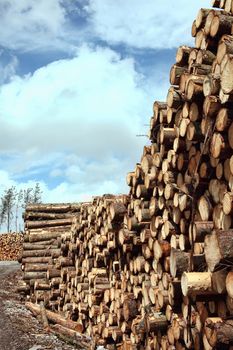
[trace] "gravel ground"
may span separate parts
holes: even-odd
[[[20,266],[17,262],[0,262],[0,350],[74,350],[74,347],[65,343],[54,335],[46,333],[41,326],[37,319],[33,317],[31,313],[25,307],[21,296],[16,291],[18,281],[22,278]]]

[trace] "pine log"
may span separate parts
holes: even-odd
[[[59,232],[44,232],[42,231],[41,233],[31,234],[29,236],[29,242],[32,243],[43,241],[51,241],[51,239],[55,239],[61,236],[61,233]]]
[[[210,35],[213,37],[218,36],[216,35],[221,36],[224,34],[231,34],[231,31],[233,22],[233,18],[227,14],[222,14],[220,13],[214,17],[211,24]]]
[[[214,293],[213,289],[212,288],[212,276],[211,272],[184,272],[181,278],[181,287],[183,295],[185,296],[193,294],[196,295],[210,294]]]
[[[26,228],[30,229],[33,228],[54,227],[52,226],[62,226],[71,225],[73,220],[73,218],[68,218],[64,219],[49,220],[37,221],[27,221],[25,224]]]
[[[43,250],[27,250],[22,253],[22,258],[33,257],[43,257],[50,256],[54,258],[57,257],[59,257],[61,253],[61,250],[59,249],[51,249],[47,248]]]
[[[54,323],[56,323],[60,325],[68,328],[73,330],[80,331],[80,324],[78,324],[78,323],[64,318],[60,315],[46,309],[46,315],[48,319],[49,320]],[[32,303],[30,302],[26,302],[25,305],[33,314],[37,316],[38,315],[40,314],[40,306]]]
[[[214,347],[218,344],[228,344],[232,343],[233,339],[233,321],[231,320],[223,320],[220,318],[207,318],[206,322],[205,323],[205,333],[209,342],[212,347]]]
[[[227,260],[228,261],[232,261],[233,255],[233,230],[224,231],[224,230],[220,231],[216,230],[211,234],[206,236],[205,239],[205,256],[207,264],[210,270],[211,271],[215,271],[214,270],[220,262],[221,261]]]
[[[80,203],[76,204],[77,203],[66,204],[62,204],[58,203],[60,204],[31,204],[27,205],[26,210],[26,212],[47,212],[58,213],[63,212],[61,213],[72,211],[79,211],[81,206]]]
[[[227,94],[231,94],[233,91],[233,83],[232,79],[229,79],[230,75],[231,77],[233,73],[233,55],[228,55],[226,64],[225,64],[221,77],[221,88],[223,92]]]

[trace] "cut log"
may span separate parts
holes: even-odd
[[[195,295],[211,294],[214,292],[212,288],[212,276],[211,272],[184,272],[181,278],[181,287],[183,295],[185,296],[194,294]]]
[[[60,325],[79,332],[80,330],[80,324],[77,323],[70,320],[67,320],[60,315],[51,311],[47,310],[46,311],[46,315],[48,319],[49,320],[54,323],[56,323]],[[40,314],[40,306],[32,303],[30,302],[26,302],[25,304],[28,309],[35,315],[38,316],[36,315]]]
[[[221,77],[221,87],[222,91],[226,94],[231,94],[233,91],[233,83],[232,79],[229,79],[230,75],[231,77],[233,73],[233,55],[228,55],[228,58],[226,63],[223,69]]]
[[[58,203],[60,204],[28,204],[26,208],[26,211],[29,212],[49,212],[58,213],[63,212],[61,213],[72,211],[79,211],[81,206],[81,203],[67,204],[62,204]]]
[[[215,271],[214,270],[220,262],[226,260],[231,261],[233,257],[233,239],[232,241],[233,234],[233,230],[223,231],[224,230],[220,231],[216,230],[211,234],[206,236],[205,239],[205,256],[207,264],[210,270],[211,271]]]
[[[65,219],[50,220],[36,221],[27,221],[25,225],[27,229],[36,228],[50,227],[57,226],[62,226],[71,225],[73,220],[73,218],[67,218]]]
[[[225,321],[220,318],[208,318],[205,323],[205,332],[208,340],[212,347],[214,347],[218,344],[228,344],[232,343],[233,339],[233,321],[231,320],[225,320]]]

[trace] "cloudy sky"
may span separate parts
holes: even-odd
[[[154,100],[165,100],[169,83],[168,79],[170,67],[175,59],[176,47],[185,44],[193,45],[194,41],[190,34],[192,22],[200,7],[210,7],[210,0],[162,0],[19,0],[0,0],[0,123],[1,127],[0,148],[0,190],[13,184],[20,188],[40,181],[45,202],[60,202],[84,200],[90,196],[106,193],[128,193],[125,178],[127,172],[134,169],[135,163],[140,160],[143,145],[148,143],[148,138],[141,136],[147,134],[149,119],[152,114],[152,105]]]

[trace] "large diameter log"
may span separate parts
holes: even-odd
[[[184,296],[193,295],[213,294],[212,283],[212,273],[210,272],[184,272],[181,278],[181,286],[182,292]]]
[[[205,333],[210,344],[213,347],[220,343],[223,344],[229,344],[233,342],[233,320],[223,320],[220,318],[207,318],[205,324]]]
[[[35,221],[26,221],[25,226],[25,227],[29,229],[32,228],[40,228],[47,227],[60,226],[71,225],[73,220],[73,218],[68,218],[64,219],[51,220]]]
[[[115,202],[111,204],[110,209],[110,215],[112,220],[118,220],[124,216],[126,212],[126,208],[124,204],[125,203],[119,202]]]
[[[131,319],[135,318],[137,316],[138,312],[136,300],[131,296],[126,296],[125,300],[123,304],[123,316],[125,320],[125,321],[129,321]]]
[[[222,230],[220,231],[216,230],[211,234],[206,236],[205,239],[205,258],[210,271],[214,271],[215,268],[221,261],[228,260],[232,261],[233,257],[233,230],[230,230],[226,231]]]
[[[62,326],[78,331],[80,331],[80,324],[71,320],[68,320],[63,317],[60,315],[54,312],[50,311],[46,309],[46,315],[48,319],[49,320],[54,323],[60,324]],[[40,306],[36,304],[34,304],[30,302],[26,302],[25,305],[33,314],[37,316],[38,315],[40,314]]]
[[[170,270],[172,277],[176,277],[180,276],[185,272],[190,271],[194,266],[194,268],[198,267],[200,269],[204,267],[205,265],[205,258],[204,254],[196,254],[192,256],[190,252],[186,252],[176,249],[172,248],[170,258]]]
[[[217,35],[219,36],[225,34],[231,34],[231,31],[233,22],[233,18],[227,14],[219,14],[214,17],[212,22],[211,25],[210,34],[213,38],[214,37]]]
[[[190,253],[187,253],[173,248],[171,249],[170,264],[170,270],[172,277],[181,276],[184,271],[188,271],[190,268]]]

